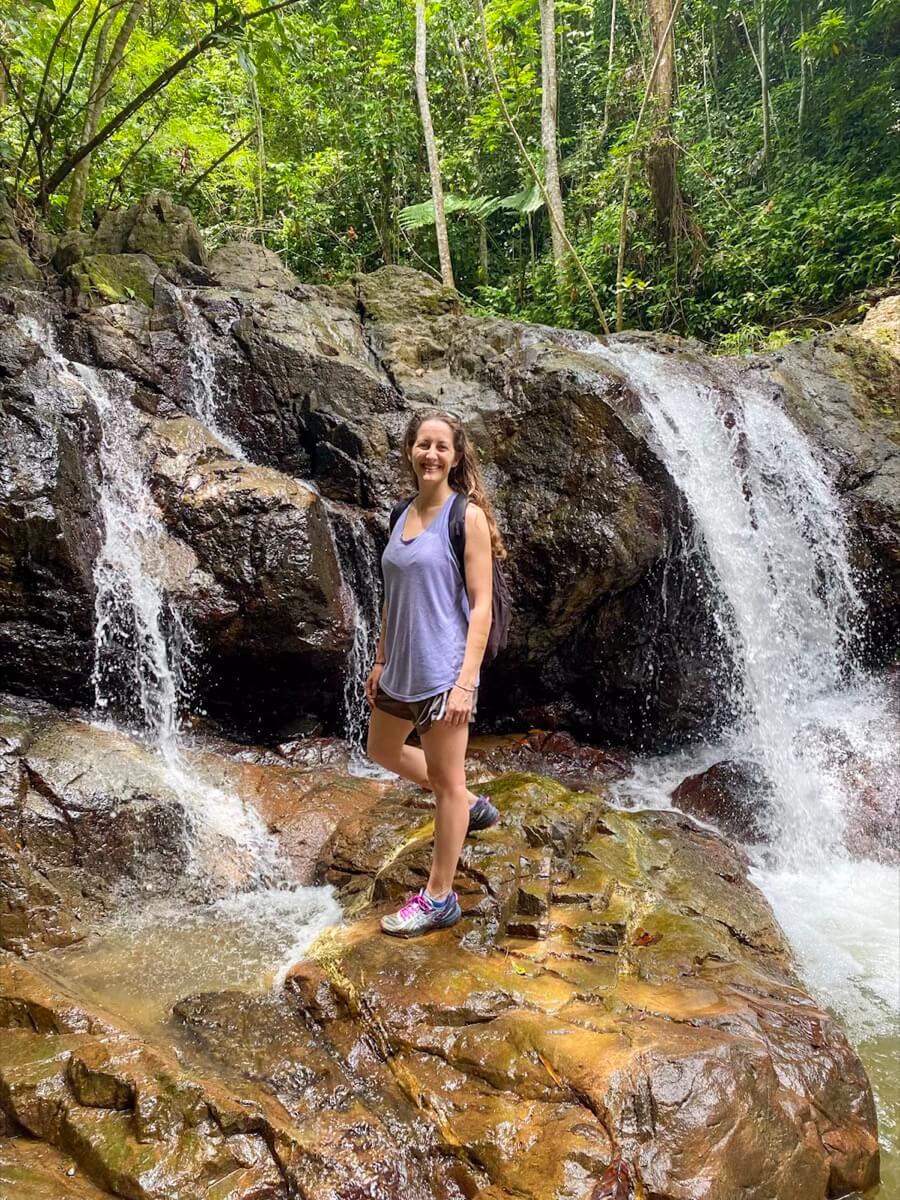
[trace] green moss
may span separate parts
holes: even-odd
[[[94,254],[86,257],[71,270],[71,277],[78,290],[107,303],[120,303],[136,299],[152,308],[154,301],[154,283],[159,269],[146,255],[132,255]]]

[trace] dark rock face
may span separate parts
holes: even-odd
[[[0,628],[0,675],[6,687],[63,701],[86,701],[92,660],[93,594],[92,568],[99,540],[93,488],[98,437],[95,415],[79,389],[67,385],[13,316],[0,315]],[[15,305],[26,322],[39,310],[38,296],[18,299]]]
[[[499,731],[534,724],[618,744],[662,743],[707,729],[727,715],[728,653],[709,610],[706,571],[683,547],[691,535],[691,516],[648,441],[648,423],[626,374],[588,354],[586,335],[469,316],[431,280],[405,268],[386,268],[339,290],[303,286],[264,248],[243,243],[220,247],[208,259],[188,213],[158,193],[124,213],[107,213],[94,237],[66,240],[55,257],[78,311],[48,310],[69,356],[124,375],[130,403],[147,415],[142,451],[168,533],[173,591],[192,623],[205,661],[196,700],[235,728],[270,737],[298,714],[333,726],[356,615],[350,590],[373,616],[379,606],[377,564],[390,503],[410,490],[398,449],[410,412],[420,406],[449,406],[459,414],[477,444],[510,554],[507,564],[515,610],[509,648],[486,674],[479,706],[484,724]],[[81,702],[89,698],[96,519],[91,492],[96,476],[96,416],[5,317],[0,420],[13,451],[0,475],[0,661],[16,689]],[[844,335],[719,373],[730,388],[739,388],[742,370],[767,382],[840,471],[861,532],[860,560],[881,572],[872,607],[872,644],[883,644],[897,625],[896,447],[884,422],[898,367],[879,341]],[[250,463],[240,463],[202,424],[197,367],[202,357],[218,426],[240,445]],[[674,340],[626,334],[619,343],[658,346],[688,358],[702,351]],[[21,290],[2,303],[15,316],[28,310]]]

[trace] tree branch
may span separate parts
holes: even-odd
[[[158,76],[100,129],[95,136],[81,146],[52,172],[40,189],[44,198],[55,191],[82,159],[110,137],[134,114],[205,51],[224,38],[231,38],[252,21],[297,4],[300,0],[280,0],[268,7],[239,15],[223,25],[212,29]]]
[[[190,184],[182,194],[180,198],[185,199],[212,173],[225,161],[249,140],[253,137],[255,130],[251,129],[223,153],[194,180]]]

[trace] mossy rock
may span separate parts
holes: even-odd
[[[76,291],[102,303],[121,303],[136,300],[152,308],[154,301],[154,283],[159,274],[159,267],[145,254],[101,254],[88,255],[68,270],[67,281]]]
[[[8,238],[1,238],[0,243],[0,283],[15,284],[26,284],[37,283],[41,281],[41,274],[24,249],[14,241]]]

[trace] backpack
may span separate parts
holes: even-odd
[[[512,612],[511,599],[507,582],[498,558],[492,556],[492,620],[482,666],[489,664],[507,644]],[[452,502],[449,517],[448,530],[450,543],[462,577],[465,584],[465,514],[469,498],[457,492]],[[389,534],[393,531],[397,522],[416,497],[412,496],[398,502],[392,509],[389,520]]]

